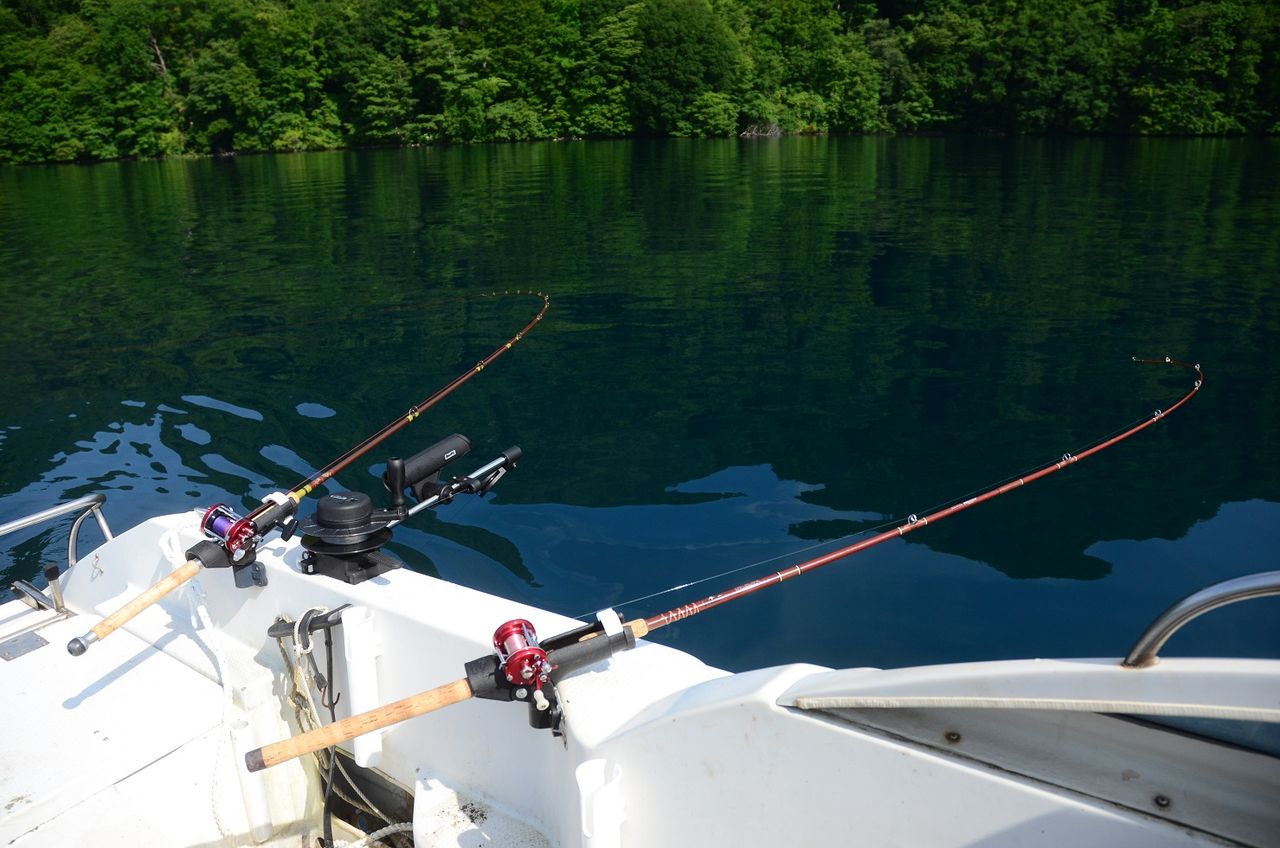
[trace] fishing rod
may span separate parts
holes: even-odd
[[[522,618],[506,622],[495,631],[492,641],[494,652],[465,664],[466,677],[247,753],[244,760],[249,771],[256,771],[471,698],[527,702],[531,726],[557,731],[563,718],[554,686],[571,672],[611,657],[614,653],[634,647],[637,640],[660,628],[846,558],[893,539],[901,537],[1048,476],[1134,436],[1183,406],[1199,391],[1204,381],[1201,366],[1170,358],[1148,359],[1132,358],[1138,364],[1162,364],[1194,371],[1193,386],[1175,402],[1076,453],[1065,453],[1060,459],[920,517],[913,514],[899,525],[849,545],[732,588],[652,616],[623,622],[613,609],[597,612],[597,621],[539,643],[532,624]]]
[[[186,562],[105,618],[83,635],[70,640],[66,649],[74,656],[84,655],[90,645],[106,637],[172,591],[194,578],[202,568],[232,568],[236,587],[265,586],[265,573],[255,561],[257,548],[267,533],[279,528],[283,540],[291,538],[299,523],[293,517],[302,500],[360,458],[408,425],[484,370],[519,342],[542,321],[549,307],[550,299],[547,294],[535,291],[490,292],[487,297],[532,295],[541,299],[541,305],[535,316],[516,333],[467,370],[310,476],[285,493],[275,492],[246,516],[241,517],[224,504],[214,505],[205,512],[199,523],[205,539],[186,551]],[[424,477],[437,470],[415,461],[434,450],[430,448],[406,463],[389,464],[389,470],[401,475],[405,469],[416,464]],[[387,481],[395,503],[401,503],[400,489],[405,481],[401,478]],[[440,457],[439,466],[451,458]],[[401,521],[408,513],[397,516]],[[507,467],[515,465],[510,459]]]

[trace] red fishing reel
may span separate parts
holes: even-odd
[[[532,624],[525,619],[513,619],[499,626],[493,635],[493,645],[498,654],[499,671],[509,683],[518,686],[530,686],[540,691],[552,668],[546,651],[539,646],[537,636]]]
[[[247,554],[252,552],[256,528],[251,520],[237,516],[226,504],[216,504],[206,511],[200,522],[200,528],[209,539],[219,542],[224,546],[232,562],[240,562]]]
[[[529,724],[536,729],[550,729],[559,736],[563,715],[555,690],[560,678],[579,669],[608,659],[617,651],[634,647],[637,638],[633,627],[623,627],[616,613],[602,610],[600,621],[552,637],[541,645],[531,622],[523,619],[514,619],[504,623],[493,633],[492,645],[495,651],[466,663],[466,681],[473,697],[488,700],[524,702],[529,706]]]

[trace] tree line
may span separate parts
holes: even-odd
[[[1274,133],[1280,131],[1280,3],[1271,0],[707,0],[30,0],[0,2],[0,162],[41,162],[413,144],[572,138],[848,132],[1113,133],[1150,135]]]

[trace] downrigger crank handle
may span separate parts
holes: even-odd
[[[647,632],[643,619],[622,623],[613,610],[601,611],[596,622],[539,643],[532,624],[520,618],[503,623],[492,636],[493,652],[465,664],[466,677],[249,752],[245,756],[246,768],[254,772],[474,697],[502,701],[523,701],[529,704],[531,726],[542,728],[557,726],[560,716],[554,686],[571,673],[633,647]]]

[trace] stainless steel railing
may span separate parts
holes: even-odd
[[[107,497],[100,493],[95,493],[10,521],[0,525],[0,537],[76,512],[81,512],[71,526],[68,536],[68,568],[74,567],[77,561],[77,547],[79,530],[85,519],[92,513],[105,539],[109,541],[114,538],[101,509]],[[46,572],[55,608],[60,612],[65,610],[58,576],[60,569],[51,566]],[[25,581],[18,581],[14,590],[38,603],[41,593]]]
[[[1280,594],[1280,570],[1249,575],[1217,583],[1187,596],[1170,607],[1151,624],[1130,650],[1122,665],[1131,668],[1147,668],[1158,660],[1157,653],[1169,638],[1186,623],[1211,610],[1247,599]]]

